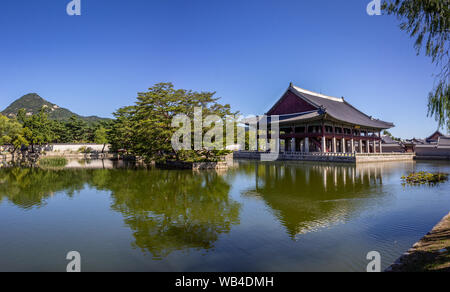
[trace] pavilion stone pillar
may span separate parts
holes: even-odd
[[[322,153],[325,153],[326,151],[326,139],[324,135],[322,138]]]
[[[353,138],[351,140],[351,153],[355,153],[355,142]]]
[[[279,153],[280,153],[281,147],[281,142],[280,138],[276,138],[275,141],[275,147],[274,152]]]
[[[377,153],[377,142],[375,139],[373,142],[373,152],[376,153]]]
[[[333,150],[332,148],[334,154],[335,153],[337,152],[337,144],[336,137],[333,137],[333,143],[332,141]]]
[[[380,140],[379,143],[379,152],[380,154],[383,153],[382,140]]]
[[[307,136],[305,139],[305,153],[309,153],[309,139]]]
[[[342,138],[341,143],[342,153],[346,153],[346,142],[345,138]]]
[[[366,152],[369,153],[370,153],[370,140],[367,140],[366,143]]]
[[[296,144],[295,146],[295,138],[292,138],[291,141],[291,152],[295,152],[296,149],[295,148]]]
[[[363,141],[361,139],[358,141],[359,149],[359,153],[363,153],[363,143],[362,145]]]

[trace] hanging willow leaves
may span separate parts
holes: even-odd
[[[438,68],[438,73],[436,76],[435,86],[429,94],[428,115],[434,116],[439,123],[439,126],[446,126],[450,131],[450,114],[449,91],[450,67],[449,53],[450,39],[450,0],[389,0],[384,2],[383,8],[386,13],[390,15],[395,15],[401,21],[400,28],[409,33],[411,38],[415,38],[415,48],[419,55],[424,48],[425,55],[431,57],[432,61]]]

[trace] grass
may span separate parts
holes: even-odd
[[[66,158],[62,157],[44,157],[38,161],[39,166],[44,167],[62,167],[66,166],[68,162]]]
[[[411,173],[407,176],[402,176],[402,180],[411,185],[412,185],[435,184],[447,181],[448,179],[448,174],[439,172],[435,173],[426,172],[422,171],[423,172],[417,172]]]

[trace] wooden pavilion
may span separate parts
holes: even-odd
[[[332,97],[306,90],[295,86],[291,83],[286,92],[266,114],[268,116],[279,116],[280,137],[279,146],[281,152],[300,152],[307,153],[311,152],[350,153],[382,153],[381,132],[386,129],[393,128],[394,124],[377,119],[362,112],[354,107],[343,98]]]

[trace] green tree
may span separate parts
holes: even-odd
[[[108,139],[111,144],[111,150],[117,152],[124,151],[128,154],[130,153],[133,145],[133,130],[134,124],[132,119],[134,114],[134,107],[130,106],[131,107],[125,107],[120,109],[114,113],[115,119],[111,125],[111,129],[108,133]]]
[[[48,119],[48,115],[43,107],[38,113],[30,116],[25,115],[25,109],[21,109],[18,114],[18,120],[22,123],[24,130],[24,135],[26,140],[31,144],[32,148],[32,152],[34,152],[34,146],[47,144],[53,141],[55,136],[52,130],[52,121]]]
[[[435,117],[441,127],[447,126],[450,131],[450,107],[449,96],[450,62],[449,58],[450,34],[450,0],[389,0],[384,3],[383,7],[384,11],[388,14],[397,16],[401,21],[400,28],[410,34],[410,36],[416,39],[415,47],[419,55],[421,50],[424,46],[426,56],[431,57],[434,64],[439,68],[439,72],[436,77],[436,83],[434,88],[429,94],[428,115]]]
[[[87,123],[79,118],[75,116],[73,116],[66,122],[65,126],[67,130],[67,140],[70,142],[75,143],[79,143],[88,142],[89,140],[90,131],[92,131]]]
[[[95,132],[94,137],[95,135],[94,142],[98,144],[103,144],[102,153],[104,153],[104,151],[105,147],[108,142],[108,136],[107,129],[102,126],[100,126]]]
[[[172,160],[213,160],[222,154],[220,151],[193,150],[187,151],[175,151],[172,146],[171,141],[173,135],[177,129],[172,126],[173,118],[179,114],[185,114],[193,120],[194,116],[194,108],[201,107],[203,111],[203,117],[210,115],[216,115],[221,118],[233,114],[229,105],[223,105],[218,102],[219,98],[214,98],[215,92],[196,92],[189,90],[179,89],[175,89],[172,83],[159,83],[150,88],[148,92],[138,93],[137,101],[134,106],[123,108],[114,114],[117,119],[115,124],[112,129],[113,140],[111,139],[114,149],[121,148],[134,155],[141,156],[149,160],[161,161]],[[209,129],[204,129],[205,132]]]
[[[11,152],[14,154],[18,148],[19,148],[23,145],[28,146],[28,142],[25,138],[25,131],[22,126],[18,121],[10,119],[0,114],[0,145],[6,145],[4,144],[12,145],[13,147]]]
[[[68,143],[72,142],[70,140],[69,134],[64,122],[53,120],[51,125],[52,131],[54,135],[54,138],[52,142],[57,143]]]

